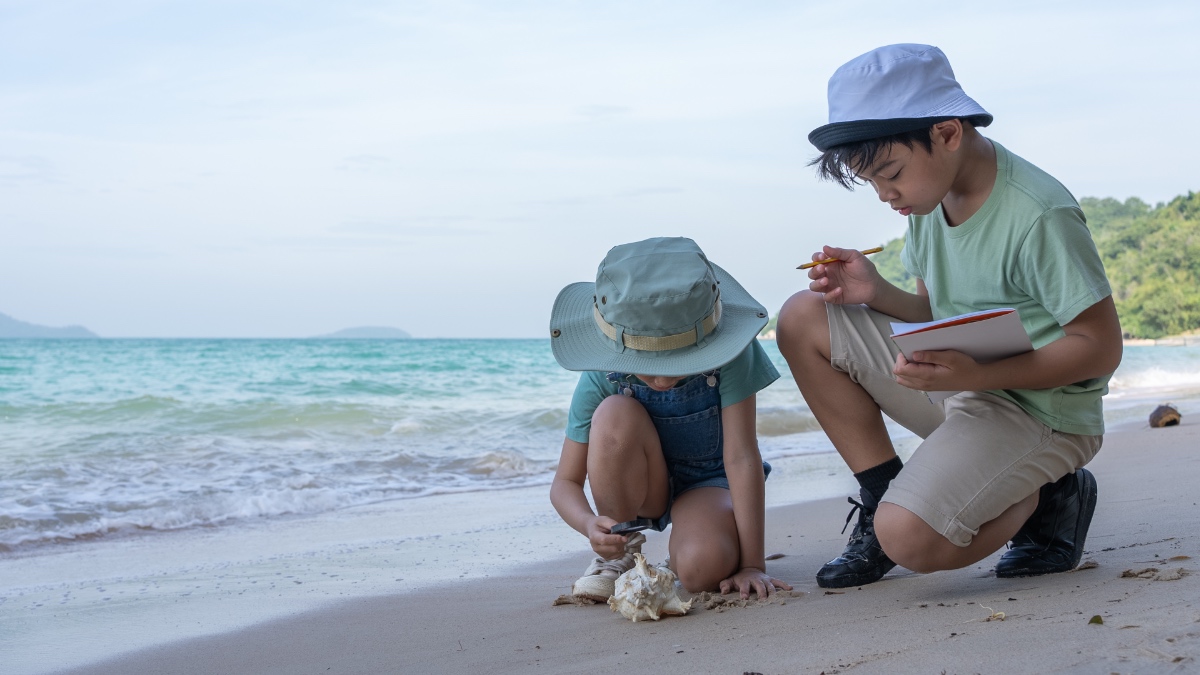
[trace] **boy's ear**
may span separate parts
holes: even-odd
[[[958,119],[952,119],[933,125],[931,135],[935,145],[940,145],[950,152],[956,151],[961,145],[964,131],[962,121]]]

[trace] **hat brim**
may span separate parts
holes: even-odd
[[[977,114],[966,116],[954,115],[950,116],[859,120],[831,123],[817,128],[809,134],[808,139],[819,151],[824,152],[836,146],[859,142],[926,128],[951,119],[966,119],[977,127],[986,127],[994,120],[991,114]]]
[[[715,370],[735,359],[756,337],[768,321],[767,312],[737,281],[720,267],[710,262],[719,284],[722,304],[722,313],[718,327],[697,345],[661,352],[640,351],[628,348],[618,351],[614,341],[606,337],[595,323],[593,312],[595,286],[594,282],[581,282],[569,285],[560,292],[554,304],[550,325],[552,350],[556,360],[563,368],[573,371],[598,371],[669,377],[678,377]]]

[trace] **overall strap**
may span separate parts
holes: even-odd
[[[619,390],[622,395],[629,397],[633,396],[632,381],[633,383],[633,375],[624,373],[610,372],[605,375],[608,381],[618,385]]]

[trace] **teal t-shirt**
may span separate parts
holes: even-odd
[[[927,288],[934,320],[974,311],[1006,307],[1016,308],[1036,350],[1066,335],[1061,327],[1112,292],[1079,204],[1065,187],[1048,174],[992,141],[997,157],[998,170],[994,189],[978,212],[957,227],[948,226],[941,206],[927,216],[910,216],[902,260],[908,272],[922,280]],[[1042,390],[1006,390],[990,392],[1011,400],[1055,430],[1093,435],[1104,433],[1102,401],[1111,375]]]
[[[719,390],[722,409],[741,401],[763,389],[781,376],[756,338],[732,361],[720,368]],[[582,443],[588,443],[591,422],[594,411],[605,398],[619,393],[617,384],[607,380],[605,372],[586,371],[581,374],[571,402],[566,433],[567,438]],[[675,386],[680,386],[700,375],[690,375]]]

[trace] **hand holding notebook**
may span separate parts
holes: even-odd
[[[893,340],[908,359],[912,361],[912,353],[921,351],[956,350],[974,358],[977,362],[984,363],[995,361],[1032,350],[1033,346],[1020,320],[1017,310],[1010,307],[974,312],[929,322],[917,323],[891,322]],[[926,391],[931,402],[939,402],[959,392],[953,391]]]

